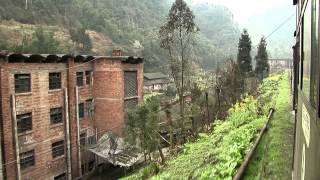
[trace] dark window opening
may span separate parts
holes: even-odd
[[[54,158],[64,155],[64,140],[60,141],[59,141],[52,144],[52,157]]]
[[[82,175],[84,175],[86,171],[85,170],[85,164],[81,164],[81,171]]]
[[[83,86],[83,72],[77,72],[76,74],[77,86]]]
[[[49,88],[50,90],[57,89],[61,89],[61,73],[49,73]]]
[[[88,165],[88,170],[89,172],[93,170],[94,169],[95,161],[96,160],[93,160],[89,162]]]
[[[21,169],[25,169],[27,168],[35,165],[35,163],[34,150],[31,150],[26,152],[20,153],[20,167]]]
[[[88,138],[88,144],[91,145],[97,144],[96,143],[96,136],[94,135],[89,137]]]
[[[50,109],[50,118],[51,124],[55,124],[63,122],[62,121],[62,107],[58,107],[60,108],[54,108]]]
[[[94,106],[93,99],[90,99],[86,100],[86,116],[89,117],[93,117],[94,115]]]
[[[83,118],[84,116],[84,103],[80,103],[79,105],[78,103],[78,110],[79,112],[78,111],[79,117],[79,118]]]
[[[91,85],[92,83],[92,71],[85,71],[86,81],[86,85]]]
[[[61,174],[57,176],[54,177],[54,180],[66,180],[66,173],[62,173],[64,174]]]
[[[80,144],[81,146],[85,146],[86,144],[86,133],[81,133],[80,136]]]
[[[17,122],[17,129],[18,133],[22,133],[27,131],[31,131],[32,129],[32,113],[27,113],[25,114],[18,115],[16,116]]]
[[[31,90],[31,75],[29,74],[16,74],[14,75],[15,81],[15,93],[21,93],[30,92]]]

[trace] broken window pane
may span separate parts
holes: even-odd
[[[61,87],[61,73],[49,73],[49,88],[50,90],[55,89],[60,89]]]
[[[60,141],[59,141],[52,144],[52,157],[54,158],[64,155],[64,140]]]
[[[77,72],[76,74],[77,86],[80,86],[78,87],[83,86],[83,72]]]
[[[34,150],[31,150],[26,152],[20,153],[20,167],[21,169],[25,169],[34,165],[35,165]]]
[[[63,122],[62,121],[62,107],[58,107],[60,108],[54,108],[50,109],[50,118],[51,124],[55,124]]]
[[[29,74],[16,74],[14,75],[15,81],[15,92],[17,93],[21,93],[30,92],[31,90],[31,77],[30,79],[31,75]]]
[[[31,131],[32,129],[32,113],[27,113],[25,114],[18,115],[16,116],[17,122],[17,127],[18,133],[22,133],[27,131]]]

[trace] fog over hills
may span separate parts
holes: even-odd
[[[160,27],[165,21],[173,0],[72,0],[68,1],[62,0],[55,2],[48,0],[34,1],[25,10],[25,3],[17,0],[0,0],[0,35],[7,38],[0,38],[0,48],[14,51],[16,46],[23,44],[23,39],[30,39],[35,28],[32,26],[42,26],[46,32],[52,31],[61,42],[70,42],[62,45],[61,53],[70,53],[71,48],[69,28],[84,28],[89,34],[94,47],[106,47],[104,48],[95,48],[94,54],[110,54],[111,48],[121,48],[128,54],[142,56],[146,59],[145,63],[146,71],[152,71],[159,68],[164,71],[168,68],[167,59],[167,53],[160,48],[157,33]],[[253,45],[257,44],[262,35],[267,35],[271,32],[288,17],[294,12],[290,3],[285,0],[260,0],[258,4],[256,0],[186,0],[196,17],[196,22],[200,28],[197,38],[196,44],[192,46],[192,59],[202,67],[209,68],[214,68],[218,62],[222,62],[229,58],[236,59],[238,38],[242,29],[247,28],[252,38]],[[291,47],[293,43],[294,17],[286,25],[282,27],[268,39],[268,49],[272,57],[291,57]],[[20,24],[32,24],[27,32]],[[13,21],[19,24],[9,23],[5,21]],[[13,35],[12,27],[15,31]]]
[[[291,48],[294,43],[294,39],[293,35],[295,28],[295,19],[294,17],[295,9],[291,1],[285,0],[241,0],[187,0],[193,6],[201,4],[206,5],[222,5],[229,9],[231,13],[233,13],[235,21],[239,24],[240,29],[247,28],[252,39],[253,45],[257,44],[262,36],[267,36],[271,34],[281,24],[286,20],[289,20],[275,32],[267,39],[268,45],[268,49],[272,58],[292,58],[292,50]]]

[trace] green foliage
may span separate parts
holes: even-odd
[[[266,47],[267,46],[266,39],[263,37],[262,37],[258,46],[258,52],[256,56],[255,57],[256,63],[255,72],[257,76],[261,79],[268,76],[269,75],[270,67],[268,61],[268,55]]]
[[[152,99],[157,98],[157,97],[162,95],[164,93],[154,92],[150,91],[152,92],[145,93],[144,96],[144,101],[147,102],[152,101]]]
[[[150,179],[159,179],[163,180],[176,179],[232,179],[237,170],[250,148],[258,133],[266,121],[267,112],[265,113],[258,113],[259,109],[268,107],[278,99],[277,96],[278,88],[273,88],[265,87],[263,86],[276,85],[279,80],[283,84],[287,80],[280,78],[288,74],[282,74],[284,75],[268,78],[261,86],[261,91],[269,95],[269,103],[261,106],[259,103],[259,99],[249,96],[243,99],[241,103],[236,103],[229,111],[229,115],[226,119],[215,122],[213,132],[210,134],[200,134],[197,142],[185,144],[182,152],[178,156],[167,162],[167,166],[160,170],[160,173]],[[141,179],[142,175],[140,170],[140,172],[124,179]],[[272,93],[268,91],[273,91]]]
[[[184,98],[185,93],[188,86],[186,85],[188,81],[188,75],[190,75],[190,69],[187,69],[190,61],[190,56],[189,52],[193,49],[190,50],[193,37],[199,30],[195,22],[195,17],[193,13],[184,0],[176,0],[172,5],[168,15],[167,20],[164,25],[160,27],[159,33],[160,43],[160,47],[168,51],[170,59],[170,66],[171,74],[174,80],[174,83],[178,93],[179,98],[180,110],[180,115],[179,124],[182,130],[181,132],[184,133],[184,115],[185,111]]]
[[[89,36],[84,28],[70,28],[69,31],[71,39],[73,42],[75,46],[79,52],[80,53],[88,54],[90,53],[92,48],[92,44],[91,40]]]
[[[42,27],[38,27],[33,34],[31,38],[31,42],[30,39],[26,36],[24,36],[20,45],[16,46],[14,49],[15,52],[22,53],[48,54],[61,53],[61,48],[59,47],[59,43],[52,37],[54,36],[53,32],[45,32],[43,28]]]
[[[277,89],[279,89],[279,93],[278,97],[275,102],[275,108],[276,110],[273,116],[273,118],[269,126],[268,131],[262,138],[250,163],[244,179],[252,180],[261,179],[259,180],[277,179],[281,179],[288,180],[292,179],[291,175],[291,171],[293,156],[292,151],[294,142],[294,125],[293,116],[290,112],[291,110],[290,86],[289,82],[288,73],[286,73],[282,76],[283,80],[281,80]],[[274,85],[270,85],[271,88],[275,88]]]
[[[240,71],[239,65],[232,60],[231,59],[225,63],[227,64],[221,68],[217,69],[216,76],[216,86],[217,102],[218,100],[216,109],[218,109],[218,112],[216,116],[219,118],[224,118],[226,114],[223,112],[225,112],[234,104],[241,99],[241,95],[245,92],[244,87],[244,79],[243,75]]]
[[[150,153],[154,151],[157,147],[159,143],[159,137],[157,131],[159,124],[159,116],[158,112],[159,106],[159,101],[154,97],[147,100],[144,104],[140,105],[136,108],[129,111],[125,120],[125,123],[123,131],[124,136],[127,142],[133,145],[135,145],[143,149],[145,152]]]
[[[244,29],[239,40],[238,49],[237,62],[239,66],[241,73],[248,75],[252,72],[252,58],[250,52],[251,54],[251,40],[247,30],[245,29]]]

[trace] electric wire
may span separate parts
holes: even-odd
[[[59,69],[36,69],[24,68],[26,69],[18,68],[14,68],[2,66],[0,66],[0,69],[13,70],[39,70],[44,71],[46,70],[51,71],[49,70],[65,71],[71,69],[75,69],[82,66],[95,61],[102,57],[98,57],[89,61],[79,64],[70,67]],[[264,38],[266,39],[270,38],[273,34],[283,27],[294,15],[293,13],[292,15],[285,20],[270,33]],[[114,129],[120,127],[120,125],[109,128],[106,130],[100,131],[94,134],[95,135],[96,135],[109,132]],[[35,156],[48,154],[51,153],[52,153],[52,149],[46,151],[42,151],[35,153]],[[49,142],[50,142],[53,140],[48,138],[42,141],[37,142],[32,144],[34,146],[44,143]],[[2,164],[3,166],[7,166],[11,164],[17,163],[17,160],[13,160]],[[77,151],[79,150],[76,148],[70,148],[70,152]],[[56,159],[52,159],[53,162]],[[89,138],[87,137],[81,137],[84,138]],[[2,168],[3,167],[0,167],[0,171]],[[80,138],[79,138],[80,140],[82,139]],[[65,146],[65,144],[62,145]],[[176,120],[171,120],[174,121]]]

